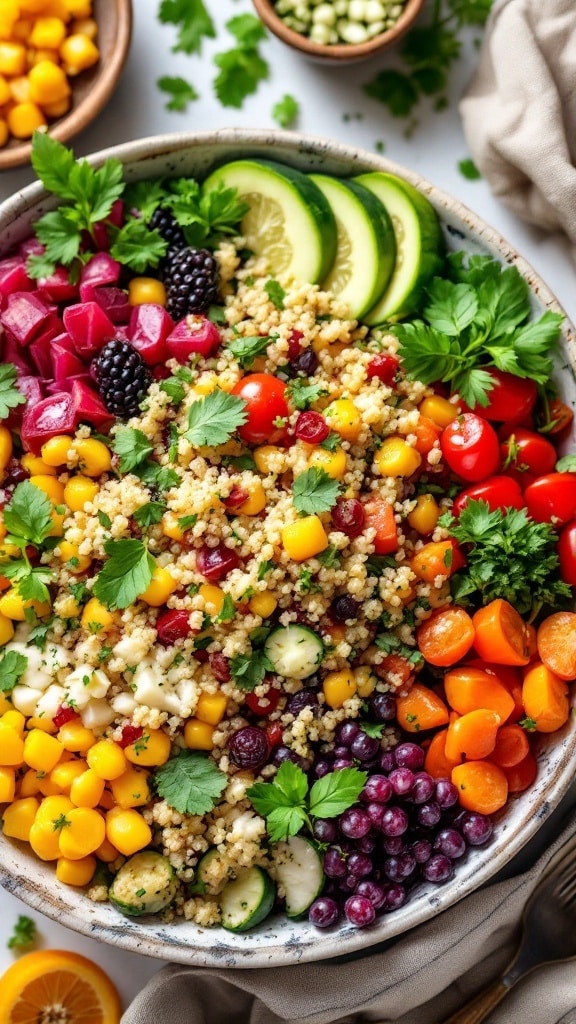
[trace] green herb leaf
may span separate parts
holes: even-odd
[[[216,446],[226,443],[239,426],[245,423],[247,419],[246,404],[243,399],[229,394],[219,389],[216,389],[205,397],[196,401],[191,405],[188,415],[188,429],[183,436],[195,447],[207,446]]]
[[[266,353],[269,345],[273,343],[274,339],[269,336],[251,336],[234,338],[227,346],[239,364],[243,369],[247,369],[251,367],[255,359],[259,356]]]
[[[236,39],[238,45],[234,48],[215,55],[214,62],[219,70],[213,84],[217,96],[223,106],[240,108],[246,98],[257,90],[259,83],[269,77],[269,68],[267,63],[258,52],[258,45],[266,36],[266,31],[261,21],[253,14],[243,14],[230,19],[225,26]]]
[[[295,98],[290,94],[286,94],[272,107],[272,116],[281,128],[287,129],[293,125],[297,118],[300,110],[299,104]]]
[[[119,467],[121,474],[129,473],[138,466],[144,463],[152,453],[154,449],[150,440],[140,429],[121,426],[117,429],[111,445],[113,452],[119,457]]]
[[[251,692],[262,682],[266,674],[274,671],[273,665],[262,650],[254,650],[249,654],[242,654],[236,655],[230,659],[230,669],[233,682],[240,690]]]
[[[12,651],[4,651],[0,656],[0,692],[10,694],[26,670],[28,663],[28,658],[19,652],[10,650]]]
[[[11,935],[7,942],[7,948],[22,951],[29,950],[35,943],[37,936],[37,930],[36,925],[33,919],[26,915],[19,915]]]
[[[231,620],[236,615],[236,607],[230,594],[225,594],[222,608],[216,618],[215,622],[226,622]]]
[[[185,111],[190,103],[198,99],[199,95],[191,84],[180,76],[163,76],[157,80],[157,87],[171,97],[169,101],[165,104],[165,109],[178,112]]]
[[[119,229],[112,226],[108,228],[111,238],[110,255],[115,259],[138,274],[144,273],[148,268],[157,266],[167,250],[167,243],[157,230],[150,230],[143,219],[136,218],[129,218]]]
[[[173,809],[182,814],[202,815],[207,813],[213,809],[228,783],[227,776],[206,756],[192,750],[183,750],[177,755],[155,770],[154,779],[156,791]]]
[[[294,479],[292,496],[294,506],[300,514],[311,514],[327,512],[336,502],[339,492],[339,482],[333,479],[325,470],[312,467],[299,475]]]
[[[214,24],[207,10],[203,0],[161,0],[158,16],[160,22],[177,26],[178,30],[177,42],[172,48],[174,52],[183,52],[187,54],[200,54],[204,38],[216,38],[216,33]]]
[[[280,310],[284,309],[284,300],[286,293],[277,280],[269,279],[265,284],[264,289],[270,300],[275,307]]]
[[[464,178],[471,181],[478,180],[482,177],[481,173],[474,162],[471,158],[464,158],[458,162],[458,169]]]
[[[142,529],[146,528],[161,522],[164,514],[167,508],[166,502],[162,501],[150,501],[134,511],[134,517],[135,520]]]
[[[94,596],[110,609],[123,609],[134,603],[139,596],[146,590],[152,578],[155,562],[142,541],[131,539],[110,540],[103,546],[108,558],[97,577],[93,590]]]
[[[309,796],[309,812],[313,817],[331,818],[340,814],[349,807],[356,802],[367,780],[368,773],[353,767],[343,769],[337,772],[331,772],[319,779],[312,785]]]
[[[17,374],[16,367],[10,363],[2,363],[0,366],[0,420],[6,419],[10,414],[10,410],[15,408],[26,401],[25,396],[18,390],[17,383]]]
[[[47,495],[27,479],[17,485],[10,500],[3,509],[3,522],[10,536],[6,543],[14,543],[21,547],[31,544],[36,547],[40,547],[51,531],[53,526],[52,517],[52,505]]]
[[[328,393],[326,388],[322,384],[316,383],[311,383],[305,378],[298,377],[288,383],[286,391],[286,395],[296,410],[304,410],[308,408],[319,398],[324,396]]]
[[[166,394],[174,406],[179,406],[186,396],[186,390],[182,381],[177,376],[172,376],[160,382],[160,390]]]

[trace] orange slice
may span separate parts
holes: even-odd
[[[35,1024],[39,1021],[56,1021],[60,1024],[119,1024],[122,1010],[119,995],[113,983],[103,970],[84,956],[63,950],[39,950],[24,955],[11,965],[0,979],[0,1024]]]

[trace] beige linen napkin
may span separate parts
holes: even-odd
[[[438,1024],[492,980],[506,966],[515,951],[523,907],[555,851],[576,831],[576,815],[573,811],[562,822],[564,830],[528,870],[484,888],[383,949],[374,948],[361,958],[256,970],[212,969],[170,965],[160,970],[124,1014],[121,1024],[336,1024],[358,1024],[363,1021],[384,1024]],[[490,1024],[576,1024],[576,963],[544,967],[517,985],[490,1017]]]
[[[576,0],[496,0],[485,33],[476,70],[460,104],[460,111],[465,136],[476,165],[488,182],[494,195],[524,219],[547,230],[561,230],[576,246]]]

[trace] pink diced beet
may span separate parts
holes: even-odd
[[[121,265],[106,252],[98,252],[84,265],[80,277],[80,297],[84,301],[83,287],[88,284],[96,287],[100,287],[104,285],[117,284],[120,276]]]
[[[206,317],[200,314],[190,314],[177,323],[173,331],[167,336],[166,345],[168,358],[174,358],[181,363],[187,362],[191,355],[198,353],[206,357],[210,355],[219,347],[221,340],[218,327]]]
[[[155,303],[144,303],[133,307],[130,319],[128,335],[132,345],[139,353],[146,364],[150,366],[165,362],[167,355],[166,339],[175,329],[174,321],[163,306]]]
[[[0,350],[3,363],[11,363],[15,365],[19,374],[26,375],[32,374],[32,365],[27,350],[22,348],[13,336],[5,333],[3,337],[0,337]]]
[[[71,282],[69,278],[69,272],[64,267],[58,266],[52,274],[38,279],[37,286],[37,294],[42,298],[50,302],[58,303],[67,302],[78,297],[78,288],[77,284]]]
[[[10,430],[14,430],[19,429],[26,409],[28,405],[34,407],[44,398],[44,394],[42,384],[38,377],[26,374],[22,375],[18,374],[17,387],[26,400],[26,404],[21,404],[11,410],[5,424]]]
[[[99,304],[93,301],[71,305],[64,310],[63,317],[64,327],[71,337],[77,352],[80,356],[87,359],[97,354],[104,345],[115,337],[114,325]]]
[[[107,410],[98,393],[83,380],[77,378],[72,381],[71,394],[75,410],[75,427],[80,423],[87,423],[96,428],[105,429],[111,426],[114,421],[114,416]]]
[[[89,377],[88,368],[75,353],[72,348],[68,349],[63,345],[59,343],[58,339],[54,339],[50,346],[53,374],[56,383],[60,383],[78,376],[84,376]]]
[[[18,247],[17,252],[25,261],[32,255],[42,255],[45,251],[43,245],[35,236],[31,235],[21,242]]]
[[[72,397],[69,393],[60,392],[44,399],[33,405],[28,402],[22,419],[21,438],[24,449],[38,455],[44,442],[54,435],[64,433],[73,433],[75,429],[75,412]]]
[[[15,292],[8,296],[7,306],[0,315],[0,321],[5,330],[11,333],[18,343],[24,346],[28,345],[43,326],[48,315],[52,308],[35,293],[31,292]]]
[[[15,292],[33,291],[34,285],[28,276],[26,270],[25,262],[23,258],[17,256],[0,260],[0,294],[5,298]]]
[[[51,381],[45,386],[45,390],[48,395],[52,395],[61,392],[67,392],[72,394],[74,382],[79,381],[90,387],[92,386],[92,379],[89,373],[85,372],[63,380],[55,380]]]
[[[99,305],[114,324],[127,324],[131,314],[132,308],[126,291],[115,286],[96,286],[87,283],[80,287],[81,301],[86,302],[94,301]]]

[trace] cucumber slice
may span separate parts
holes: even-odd
[[[230,873],[228,867],[224,865],[222,855],[216,847],[212,847],[201,857],[196,868],[193,881],[189,883],[187,887],[190,894],[214,894],[220,891],[227,883]]]
[[[241,231],[245,238],[247,247],[257,255],[266,257],[272,275],[286,275],[301,282],[317,283],[325,277],[333,263],[336,251],[336,224],[329,204],[322,193],[307,175],[288,166],[265,160],[248,159],[229,162],[216,170],[204,181],[203,193],[219,186],[237,189],[239,198],[251,205],[241,223]]]
[[[222,926],[229,931],[243,932],[262,922],[272,910],[275,899],[275,886],[269,875],[260,866],[253,866],[241,871],[235,880],[227,884],[220,895],[220,905],[222,916]]]
[[[359,176],[353,180],[374,193],[385,205],[391,218],[396,238],[396,265],[388,285],[381,297],[363,317],[363,322],[370,326],[399,320],[416,311],[424,287],[442,267],[444,262],[444,242],[438,218],[432,205],[415,187],[397,176],[382,172],[371,172]]]
[[[330,204],[335,217],[337,229],[337,247],[335,260],[329,273],[321,282],[322,289],[331,292],[347,303],[353,318],[359,319],[370,309],[383,293],[391,277],[395,264],[396,244],[392,223],[385,207],[375,194],[357,183],[319,174],[309,174],[310,178],[323,193]]]
[[[119,870],[115,876],[109,889],[109,900],[115,907],[127,916],[138,916],[158,913],[170,904],[174,898],[178,889],[178,883],[173,868],[167,858],[153,851],[143,851],[131,857]]]
[[[287,840],[275,844],[272,851],[274,860],[276,880],[284,891],[286,915],[294,919],[303,915],[322,890],[325,879],[322,861],[316,849],[311,842],[301,836],[292,836]]]
[[[273,667],[273,671],[282,677],[302,680],[313,674],[317,669],[322,661],[324,650],[323,642],[317,634],[307,627],[296,624],[291,624],[286,627],[279,627],[270,633],[264,645],[264,652]]]

